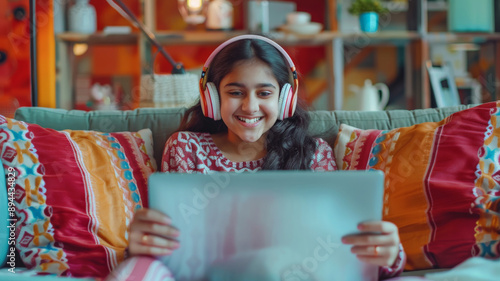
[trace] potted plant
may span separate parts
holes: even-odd
[[[379,14],[382,13],[389,12],[386,8],[382,6],[380,2],[376,0],[354,0],[354,1],[349,9],[349,12],[354,15],[359,15],[360,23],[360,27],[363,32],[376,32],[378,29]]]

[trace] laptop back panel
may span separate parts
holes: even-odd
[[[383,195],[383,173],[376,171],[348,171],[326,172],[296,171],[262,171],[257,173],[214,173],[209,175],[193,174],[156,173],[149,178],[149,196],[150,208],[166,213],[172,218],[172,224],[180,230],[180,247],[171,255],[162,259],[178,280],[378,280],[378,267],[359,262],[350,251],[350,246],[341,244],[341,236],[357,232],[357,224],[364,220],[381,220]]]

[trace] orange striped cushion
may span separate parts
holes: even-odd
[[[492,102],[458,112],[439,122],[431,122],[387,131],[377,130],[362,130],[342,124],[334,146],[334,151],[338,167],[345,170],[377,169],[385,172],[385,186],[383,218],[398,225],[402,242],[408,257],[406,270],[426,269],[435,267],[446,268],[452,267],[472,256],[480,256],[490,258],[500,258],[500,121],[500,103]]]
[[[82,276],[105,277],[124,257],[124,251],[128,244],[127,228],[135,210],[147,204],[147,177],[156,170],[152,146],[152,132],[148,129],[137,132],[105,133],[90,131],[57,131],[0,116],[0,142],[1,160],[5,170],[14,168],[16,185],[15,202],[17,218],[16,229],[16,247],[24,264],[30,269],[35,269],[42,272],[68,276]]]

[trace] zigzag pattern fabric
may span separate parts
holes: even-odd
[[[15,200],[17,218],[16,229],[16,247],[26,267],[42,272],[65,276],[81,276],[104,277],[123,260],[128,242],[127,229],[132,219],[134,211],[147,203],[147,177],[156,170],[152,146],[152,134],[149,129],[136,132],[104,133],[92,131],[57,131],[0,116],[0,149],[3,168],[13,167],[16,172],[16,187]]]
[[[450,268],[473,256],[492,258],[500,258],[500,102],[491,102],[456,113],[439,122],[430,122],[392,130],[362,130],[342,124],[334,146],[334,151],[338,167],[345,170],[377,169],[385,172],[385,185],[383,218],[398,225],[402,242],[408,257],[406,269],[410,270],[434,268]]]

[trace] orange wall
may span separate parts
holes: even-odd
[[[29,0],[0,0],[0,50],[7,56],[5,61],[0,64],[0,102],[2,105],[0,108],[0,113],[12,117],[12,107],[17,106],[31,106],[30,53],[30,45]],[[38,0],[36,3],[37,15],[37,37],[38,93],[38,106],[55,107],[55,48],[53,28],[52,0]],[[26,16],[22,19],[16,19],[13,14],[14,9],[24,9]],[[9,108],[5,105],[9,103],[13,105]]]
[[[3,103],[15,100],[22,106],[31,106],[30,85],[30,55],[29,26],[28,17],[20,21],[15,19],[11,11],[16,7],[23,8],[29,13],[29,0],[18,1],[0,0],[0,49],[6,56],[6,60],[0,64],[0,95]]]

